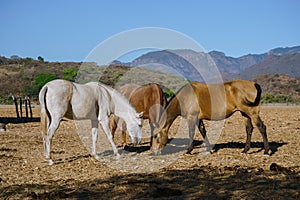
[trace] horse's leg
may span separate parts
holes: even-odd
[[[198,119],[197,122],[197,126],[204,140],[204,144],[206,145],[206,151],[207,151],[211,150],[209,149],[210,143],[207,136],[206,135],[206,130],[202,119]]]
[[[115,133],[117,128],[117,124],[119,119],[118,117],[114,116],[111,122],[111,129],[112,137],[114,138]]]
[[[126,146],[126,132],[127,130],[125,121],[123,121],[122,124],[122,148],[124,149]]]
[[[53,136],[55,132],[59,126],[60,122],[60,119],[52,118],[51,122],[47,130],[47,134],[48,135],[44,136],[44,154],[46,159],[48,160],[49,164],[49,165],[53,165],[53,162],[51,158],[51,144]]]
[[[107,137],[112,147],[114,154],[118,159],[120,156],[120,154],[119,154],[115,144],[113,141],[112,135],[110,130],[109,127],[109,119],[105,120],[101,120],[100,122]]]
[[[153,139],[154,132],[155,124],[151,122],[149,122],[151,134],[150,141],[150,147],[152,147]]]
[[[253,130],[253,126],[252,124],[251,117],[250,119],[247,115],[243,114],[243,115],[246,119],[245,124],[247,136],[245,147],[243,151],[242,152],[242,153],[246,153],[250,148],[251,138]]]
[[[206,130],[202,119],[199,119],[198,122],[198,128],[204,140],[205,145],[208,146],[210,145],[210,143],[207,136],[206,135]]]
[[[188,120],[189,136],[189,145],[186,153],[189,154],[191,154],[191,150],[192,151],[194,147],[193,143],[195,131],[195,127],[196,121],[197,120],[196,117],[192,116],[190,116],[186,119]]]
[[[98,132],[98,121],[93,120],[91,121],[92,129],[92,151],[91,155],[93,156],[97,156],[97,152],[96,148],[97,144]]]
[[[257,115],[253,117],[252,118],[253,123],[257,126],[263,138],[264,144],[264,150],[265,148],[264,154],[267,155],[269,154],[269,145],[266,131],[266,127],[263,122],[259,116],[260,115]]]

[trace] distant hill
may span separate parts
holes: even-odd
[[[129,65],[143,67],[154,70],[160,71],[165,73],[180,74],[190,80],[203,81],[200,74],[194,67],[193,63],[199,63],[203,62],[203,65],[207,65],[207,68],[211,67],[212,63],[208,60],[213,60],[222,75],[224,80],[239,78],[251,79],[257,75],[266,74],[284,74],[293,77],[300,77],[300,46],[295,46],[297,47],[276,48],[262,54],[249,54],[236,58],[228,56],[225,53],[216,51],[212,51],[208,53],[201,52],[197,52],[190,50],[166,50],[150,52],[139,57],[132,61]]]
[[[190,79],[200,81],[202,80],[200,74],[195,68],[189,61],[176,53],[169,50],[164,50],[160,51],[150,52],[141,56],[134,60],[130,63],[130,66],[134,66],[141,67],[151,70],[158,71],[165,73],[179,76],[182,75],[189,78]],[[194,51],[188,50],[183,51],[185,52],[194,53]]]
[[[270,54],[264,59],[262,61],[247,68],[239,74],[236,76],[238,77],[246,79],[251,79],[256,76],[262,74],[278,74],[287,75],[291,77],[300,77],[300,53],[294,53],[292,54],[288,54],[278,55]]]
[[[38,91],[36,77],[42,73],[53,75],[52,77],[62,78],[70,80],[80,80],[81,82],[94,81],[100,81],[113,87],[117,87],[123,84],[133,82],[131,83],[145,84],[155,82],[164,85],[164,90],[171,90],[175,92],[184,84],[188,81],[204,81],[203,74],[209,74],[213,66],[218,68],[224,80],[239,78],[254,80],[258,82],[263,88],[263,94],[279,95],[283,94],[300,99],[300,46],[288,48],[276,48],[262,54],[250,54],[242,56],[238,58],[229,57],[224,53],[216,51],[212,51],[208,53],[191,51],[187,49],[173,50],[165,50],[146,53],[125,65],[117,61],[113,64],[109,66],[99,66],[95,63],[67,62],[46,62],[29,58],[21,58],[17,56],[10,58],[0,57],[0,103],[7,99],[12,95],[32,95],[36,97]],[[200,74],[195,68],[196,65],[203,67]],[[79,73],[76,72],[80,69]]]
[[[300,78],[292,78],[286,75],[270,74],[267,74],[263,75],[256,76],[256,77],[252,80],[260,84],[262,88],[264,94],[268,93],[269,94],[277,95],[280,94],[289,95],[293,97],[300,97]]]
[[[225,80],[227,78],[233,75],[238,74],[242,72],[249,67],[256,64],[260,62],[266,58],[266,54],[250,54],[246,55],[236,58],[227,56],[222,52],[213,51],[208,53],[212,58],[216,64],[223,75]]]
[[[286,48],[281,47],[273,49],[268,52],[267,53],[267,54],[272,55],[282,55],[291,54],[300,53],[300,46],[296,46],[294,47],[284,47]]]

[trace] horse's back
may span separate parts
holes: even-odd
[[[159,85],[152,83],[154,84],[145,85],[140,87],[135,90],[130,99],[130,102],[134,102],[133,103],[137,100],[144,104],[145,109],[149,110],[153,105],[157,104],[162,105],[162,100],[163,96],[162,91]]]
[[[177,98],[180,102],[180,106],[182,107],[182,111],[188,113],[195,113],[199,112],[199,118],[206,119],[220,119],[228,117],[233,113],[238,110],[244,110],[248,108],[247,100],[249,103],[258,101],[257,96],[259,92],[255,82],[244,80],[234,80],[223,83],[217,84],[207,84],[196,82],[192,82],[183,87],[177,94]]]
[[[135,84],[126,84],[124,85],[119,88],[118,89],[119,92],[128,99],[130,99],[130,97],[134,91],[138,88],[142,86]]]
[[[163,94],[162,90],[158,84],[153,83],[151,84],[141,86],[136,84],[127,84],[123,86],[118,89],[121,93],[121,94],[125,96],[136,110],[138,112],[143,112],[143,118],[146,119],[150,118],[150,117],[149,113],[151,109],[153,113],[151,118],[158,118],[160,114],[161,107],[163,107],[164,103],[163,98]],[[159,109],[154,108],[155,105],[160,105]]]
[[[228,82],[217,84],[205,84],[197,82],[192,82],[191,85],[197,95],[199,101],[201,102],[203,99],[206,103],[212,101],[218,101],[220,102],[225,101],[229,103],[233,103],[238,104],[243,102],[244,98],[246,98],[250,101],[254,102],[259,92],[262,92],[257,88],[260,88],[258,84],[254,82],[246,80],[242,80],[238,79],[239,80],[226,81]]]

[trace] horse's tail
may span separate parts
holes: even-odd
[[[254,102],[249,101],[246,97],[245,100],[246,105],[251,106],[251,107],[254,106],[258,106],[260,103],[262,90],[259,84],[255,83],[254,84],[254,85],[256,89],[257,92],[256,97],[254,101]]]
[[[47,86],[44,86],[41,90],[39,94],[40,110],[40,115],[41,129],[43,136],[47,133],[47,121],[49,118],[46,102],[46,98],[47,90],[48,90]]]

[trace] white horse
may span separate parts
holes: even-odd
[[[130,104],[126,98],[125,98],[118,92],[112,88],[96,82],[91,82],[84,85],[58,79],[47,83],[41,90],[39,94],[39,98],[41,109],[41,122],[44,145],[44,154],[50,166],[53,164],[50,153],[50,148],[52,137],[59,126],[60,122],[64,117],[76,120],[90,119],[92,127],[92,155],[96,157],[96,149],[98,122],[99,121],[112,147],[114,154],[118,157],[120,156],[116,147],[113,141],[111,132],[109,126],[109,117],[112,113],[125,121],[133,143],[138,143],[141,141],[142,133],[142,117],[143,113],[137,113],[135,109]]]

